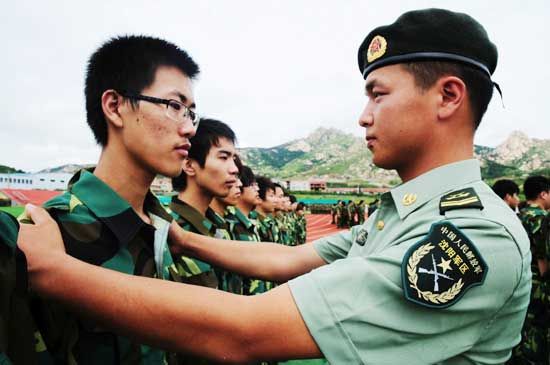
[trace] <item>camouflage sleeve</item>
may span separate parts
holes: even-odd
[[[547,222],[547,217],[540,215],[536,215],[531,217],[528,221],[528,232],[531,240],[531,244],[533,249],[533,259],[543,259],[550,260],[550,251],[547,231],[549,230],[546,228]]]

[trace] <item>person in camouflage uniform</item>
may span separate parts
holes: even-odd
[[[177,223],[185,230],[203,235],[226,239],[231,239],[227,223],[224,218],[209,207],[214,198],[228,195],[232,186],[236,185],[238,170],[234,158],[236,154],[234,143],[236,138],[234,133],[228,125],[220,121],[212,119],[201,119],[195,135],[190,141],[191,145],[188,155],[183,164],[183,170],[180,175],[172,179],[173,189],[179,193],[174,196],[170,205],[170,210]],[[219,289],[229,289],[223,270],[219,269],[204,261],[172,251],[175,266],[184,283]],[[176,354],[177,359],[180,364],[190,365],[199,364],[209,364],[206,360],[188,355]]]
[[[297,243],[300,244],[304,244],[306,243],[307,235],[307,231],[306,224],[307,224],[305,216],[305,205],[302,201],[297,204],[296,211],[297,220],[296,218],[297,225],[296,223],[296,229]]]
[[[248,217],[255,207],[255,206],[261,202],[258,191],[258,185],[252,170],[247,166],[240,167],[241,194],[236,203],[232,206],[227,207],[225,219],[229,224],[231,234],[234,240],[250,242],[261,242],[256,220]],[[244,277],[243,280],[243,294],[248,295],[254,295],[263,293],[273,287],[272,283],[264,280]]]
[[[356,213],[356,206],[355,204],[351,199],[346,206],[348,216],[349,226],[350,227],[351,227],[357,224]]]
[[[190,81],[198,74],[198,66],[182,49],[161,39],[142,36],[124,36],[111,39],[101,46],[89,59],[85,84],[87,121],[103,152],[95,169],[79,171],[73,176],[65,193],[45,203],[45,207],[59,225],[67,254],[92,264],[133,275],[168,280],[178,280],[167,244],[168,228],[172,219],[148,188],[156,175],[175,176],[180,172],[184,154],[188,148],[188,141],[195,133],[194,99]],[[136,342],[128,338],[104,329],[101,325],[67,309],[55,302],[32,296],[32,317],[37,325],[33,337],[34,360],[20,363],[155,364],[172,362],[165,352]],[[180,101],[168,101],[161,107],[157,98],[168,97],[165,90],[173,90],[181,97]],[[13,332],[26,331],[19,327]]]
[[[348,217],[347,213],[346,204],[344,201],[339,201],[337,205],[336,211],[337,219],[337,227],[342,228],[343,228],[347,227],[348,223]]]
[[[258,225],[258,230],[260,235],[261,241],[268,242],[279,242],[279,231],[276,223],[272,216],[276,208],[277,203],[277,199],[275,195],[275,185],[269,178],[262,176],[257,176],[256,179],[258,185],[260,202],[250,214],[250,218],[256,220]]]
[[[230,239],[228,228],[222,216],[217,214],[208,207],[215,196],[227,196],[232,185],[236,183],[238,170],[234,161],[235,149],[234,145],[235,135],[231,128],[224,123],[213,119],[201,119],[196,135],[191,139],[191,146],[188,156],[184,162],[182,174],[172,180],[173,189],[179,193],[173,197],[170,209],[174,217],[180,226],[186,230],[220,238]],[[219,286],[218,278],[213,267],[207,263],[184,255],[176,254],[174,260],[176,267],[186,283],[215,288]]]
[[[549,344],[550,336],[550,286],[548,266],[550,261],[550,220],[548,214],[550,207],[550,181],[545,176],[531,176],[524,182],[524,191],[528,205],[520,211],[519,216],[529,236],[531,245],[532,259],[531,269],[532,273],[532,281],[531,298],[526,318],[522,332],[522,342],[514,349],[512,357],[507,364],[549,364],[550,348]]]
[[[356,205],[356,210],[357,220],[358,218],[357,224],[363,224],[365,220],[365,204],[363,200],[360,200]]]
[[[234,207],[237,203],[241,195],[242,182],[238,179],[236,183],[231,188],[228,195],[224,197],[214,197],[206,214],[207,218],[213,222],[217,229],[215,237],[228,240],[237,240],[234,235],[234,222],[236,212]],[[235,273],[218,268],[216,268],[216,272],[219,282],[219,287],[221,290],[241,295],[244,294],[244,288],[243,277]],[[241,166],[237,162],[237,167]]]
[[[276,202],[275,209],[272,215],[273,219],[275,223],[277,232],[276,235],[279,238],[274,242],[282,244],[287,245],[290,240],[289,236],[290,232],[288,230],[288,221],[286,217],[286,209],[285,205],[286,201],[286,195],[284,190],[279,183],[274,183],[275,187],[275,194]]]

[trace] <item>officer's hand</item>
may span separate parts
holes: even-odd
[[[19,248],[25,253],[30,282],[32,287],[34,277],[45,270],[54,267],[58,261],[59,257],[65,254],[65,250],[60,231],[56,223],[51,217],[45,209],[29,204],[25,208],[25,213],[34,224],[30,223],[21,223],[17,243]]]
[[[186,240],[186,235],[187,231],[186,231],[174,220],[170,223],[169,234],[169,247],[172,254],[184,254],[186,246],[185,244]]]

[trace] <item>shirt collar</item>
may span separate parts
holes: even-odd
[[[226,220],[220,215],[212,209],[213,208],[208,207],[205,213],[205,217],[210,221],[216,226],[219,228],[225,228],[226,226]]]
[[[146,223],[140,218],[130,204],[119,195],[100,179],[95,176],[92,169],[88,170],[83,169],[78,172],[71,178],[68,188],[70,194],[74,195],[102,222],[112,231],[122,245],[128,244]],[[171,216],[164,210],[156,197],[149,191],[146,196],[144,202],[144,211],[155,215],[169,222],[172,220]]]
[[[248,229],[253,226],[253,224],[238,207],[233,207],[234,212],[233,213],[242,224]]]
[[[447,192],[453,191],[467,184],[481,180],[481,174],[478,160],[474,159],[469,159],[445,165],[431,170],[423,174],[408,182],[396,187],[386,194],[390,194],[392,198],[400,218],[404,219],[411,213],[435,197],[442,195]]]
[[[212,235],[215,230],[215,228],[211,221],[205,218],[200,212],[190,205],[174,196],[170,205],[170,209],[177,214],[183,219],[189,223],[196,231],[203,235],[209,236]]]

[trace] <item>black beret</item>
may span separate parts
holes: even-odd
[[[404,13],[392,24],[379,27],[370,32],[361,45],[358,52],[359,68],[365,79],[373,69],[392,64],[415,61],[442,60],[463,63],[476,67],[491,76],[496,68],[498,56],[496,46],[490,41],[486,32],[482,25],[468,15],[441,9],[425,9]]]

